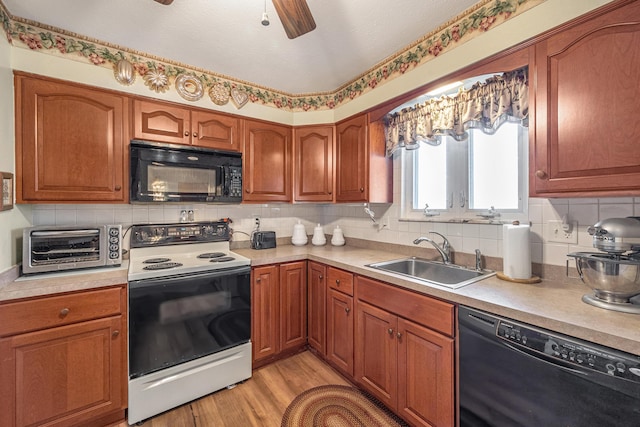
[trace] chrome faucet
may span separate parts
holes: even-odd
[[[475,249],[475,269],[478,271],[482,271],[482,266],[481,253],[480,249]]]
[[[438,251],[442,258],[444,264],[451,264],[450,255],[450,244],[445,236],[437,232],[430,232],[430,234],[437,234],[443,238],[443,243],[441,248],[435,241],[428,237],[419,237],[412,242],[416,245],[424,241],[428,242],[433,245],[436,250]]]

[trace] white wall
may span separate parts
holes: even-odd
[[[13,78],[10,62],[11,48],[3,34],[0,38],[0,171],[13,173],[15,182],[14,139]],[[0,273],[16,264],[21,257],[21,238],[22,228],[29,225],[30,216],[30,206],[17,206],[10,210],[0,212]]]
[[[33,218],[27,206],[0,214],[0,271],[16,263],[16,250],[20,228],[31,222],[35,225],[117,223],[177,222],[180,209],[195,209],[197,220],[233,218],[237,240],[246,240],[253,227],[253,217],[261,216],[263,230],[275,230],[278,236],[291,236],[293,225],[298,219],[303,220],[309,234],[316,223],[321,223],[329,234],[337,223],[344,229],[345,236],[377,241],[410,245],[413,239],[431,230],[439,231],[450,237],[454,250],[471,253],[477,247],[490,256],[502,256],[501,226],[485,225],[399,222],[400,208],[398,204],[372,206],[378,217],[387,221],[388,225],[380,229],[365,214],[361,204],[349,205],[284,204],[228,206],[200,205],[133,206],[129,205],[33,205]],[[542,4],[443,55],[331,112],[290,113],[263,106],[248,105],[238,112],[228,105],[224,107],[212,106],[210,102],[200,106],[291,124],[333,122],[436,79],[470,63],[488,56],[602,5],[611,0],[548,0]],[[174,102],[186,103],[172,92],[156,95],[149,91],[140,81],[128,88],[119,85],[109,70],[63,58],[17,48],[10,49],[5,41],[0,41],[0,90],[2,94],[0,120],[0,170],[13,171],[13,141],[12,96],[12,82],[7,60],[10,54],[12,68],[146,96],[155,95]],[[580,224],[580,249],[589,250],[592,244],[584,229],[602,218],[640,214],[640,199],[625,198],[621,199],[564,199],[560,200],[530,199],[529,218],[533,225],[533,261],[564,266],[566,253],[577,249],[569,245],[550,243],[545,239],[544,226],[550,219],[559,219],[566,213]],[[400,187],[398,163],[394,161],[395,200],[399,201]]]

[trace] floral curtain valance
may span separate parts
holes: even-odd
[[[385,117],[386,147],[388,156],[401,147],[408,149],[418,148],[420,141],[437,145],[441,136],[448,135],[458,140],[464,140],[467,136],[466,130],[471,128],[480,129],[485,133],[492,134],[506,121],[520,122],[523,126],[528,126],[528,66],[520,69],[505,73],[474,84],[469,90],[461,89],[456,95],[430,99],[422,103],[388,115]]]

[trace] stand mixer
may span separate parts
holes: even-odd
[[[602,308],[630,313],[640,314],[640,217],[627,217],[605,219],[588,228],[588,232],[593,238],[593,246],[602,252],[575,252],[567,255],[576,259],[576,267],[582,281],[595,292],[583,296],[582,300],[586,303]]]

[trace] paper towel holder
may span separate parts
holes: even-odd
[[[512,278],[504,273],[504,271],[497,271],[495,276],[502,280],[517,283],[528,284],[532,284],[541,282],[541,278],[537,276],[533,275],[529,278],[523,279]],[[519,226],[521,221],[517,220],[512,221],[512,225]],[[529,220],[529,226],[532,226],[532,222]]]

